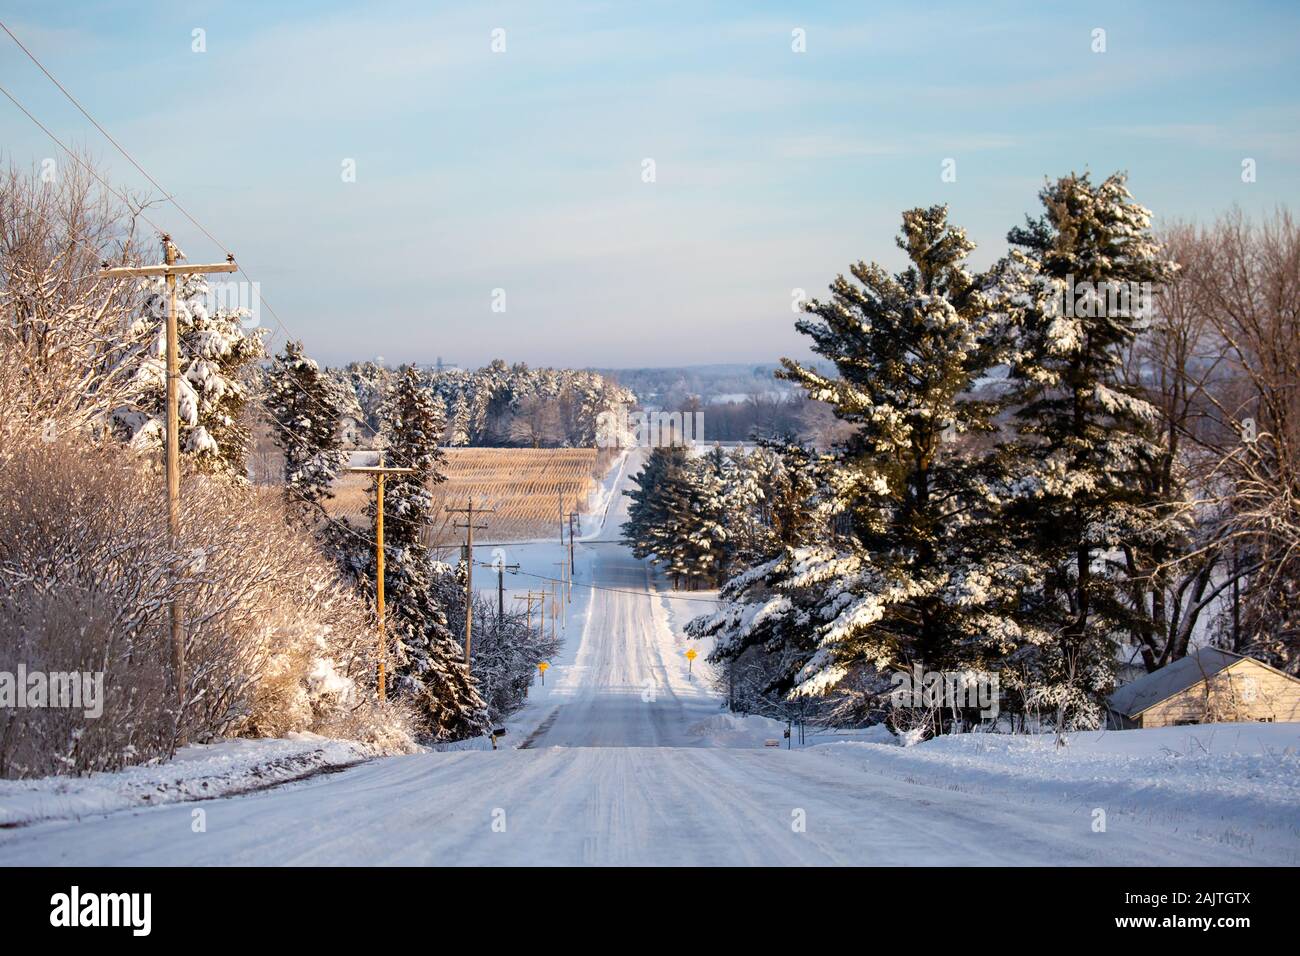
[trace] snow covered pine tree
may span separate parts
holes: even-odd
[[[435,740],[453,740],[482,734],[487,728],[486,706],[463,660],[463,650],[448,629],[445,611],[437,600],[434,576],[436,570],[420,535],[431,523],[432,500],[428,485],[445,480],[439,470],[444,457],[438,445],[445,425],[428,389],[422,384],[416,368],[408,367],[397,381],[381,412],[382,436],[387,444],[384,465],[416,469],[414,474],[388,477],[385,487],[385,588],[396,655],[391,693],[407,696],[419,709]],[[351,551],[359,584],[372,593],[375,573],[373,549]],[[373,491],[367,511],[373,521],[377,511]]]
[[[206,304],[209,288],[203,275],[191,275],[178,278],[177,315],[179,358],[179,417],[181,450],[200,471],[237,482],[247,481],[247,456],[251,435],[245,415],[254,363],[265,355],[262,329],[244,329],[245,309],[209,311]],[[145,298],[142,311],[127,334],[138,344],[123,361],[134,367],[130,402],[112,412],[113,431],[135,449],[162,449],[165,440],[167,291],[164,278],[144,280]]]
[[[1179,530],[1164,525],[1160,507],[1141,478],[1161,460],[1156,409],[1118,379],[1125,352],[1150,320],[1142,311],[1153,284],[1169,278],[1173,268],[1150,233],[1150,211],[1135,203],[1120,173],[1094,185],[1087,174],[1065,176],[1041,191],[1045,214],[1009,232],[1013,250],[1004,266],[1004,288],[1022,303],[1019,337],[1010,375],[1016,388],[1018,438],[1003,448],[1009,480],[1007,530],[1029,568],[1028,580],[1039,583],[1024,593],[1024,644],[1018,655],[1023,706],[1050,714],[1059,728],[1096,726],[1102,714],[1102,698],[1113,682],[1116,634],[1139,627],[1145,610],[1126,600],[1124,574],[1107,563],[1127,544],[1146,549]]]
[[[640,473],[631,479],[638,487],[625,493],[633,500],[628,509],[628,520],[621,528],[622,537],[638,558],[649,558],[653,563],[663,565],[673,579],[675,588],[690,583],[700,568],[700,553],[709,544],[696,536],[700,533],[695,512],[698,497],[693,484],[689,454],[685,447],[672,445],[653,449]],[[709,526],[709,534],[719,531],[715,523]]]
[[[723,591],[732,604],[692,625],[693,634],[717,634],[717,657],[726,659],[758,645],[791,661],[783,682],[797,695],[827,695],[848,678],[884,686],[883,673],[917,664],[932,670],[978,666],[993,647],[1012,645],[1019,632],[1012,616],[1017,567],[1003,549],[984,461],[957,450],[973,433],[990,432],[996,404],[969,395],[979,378],[1000,361],[1008,318],[988,290],[988,279],[971,275],[962,264],[974,247],[963,231],[949,224],[945,206],[905,211],[899,243],[912,264],[894,277],[878,265],[859,263],[851,268],[857,284],[842,276],[831,286],[831,300],[810,302],[796,328],[813,340],[813,350],[833,362],[840,376],[833,378],[786,358],[781,376],[799,383],[813,399],[830,403],[838,417],[857,426],[845,447],[822,463],[824,507],[831,519],[827,538],[808,545],[789,545],[779,557],[738,576]]]
[[[284,490],[287,504],[305,523],[312,524],[322,501],[331,496],[330,486],[346,461],[339,432],[344,399],[336,382],[320,370],[316,362],[305,355],[301,342],[287,341],[283,352],[274,358],[267,375],[265,402],[273,439],[284,455]]]

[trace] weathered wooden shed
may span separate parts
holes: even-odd
[[[1300,680],[1253,658],[1218,648],[1204,648],[1118,688],[1108,700],[1110,726],[1117,729],[1158,727],[1215,722],[1268,721],[1300,721]]]

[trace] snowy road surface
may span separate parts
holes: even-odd
[[[1093,835],[1086,813],[1051,805],[1024,806],[1000,797],[975,797],[863,774],[811,753],[768,750],[604,747],[457,753],[391,758],[299,785],[237,798],[119,813],[78,823],[46,824],[7,832],[0,847],[7,862],[141,864],[752,864],[1059,864],[1179,862],[1190,863],[1249,862],[1248,855],[1194,842],[1171,852],[1167,833],[1136,826]],[[191,832],[194,807],[206,810],[206,833]],[[805,832],[795,832],[801,813]]]
[[[827,758],[827,747],[802,751],[711,746],[699,728],[719,715],[719,703],[697,673],[689,680],[679,624],[708,605],[676,602],[658,593],[648,568],[613,540],[627,505],[615,498],[604,523],[581,548],[578,580],[603,588],[575,594],[566,650],[520,717],[511,722],[513,742],[523,749],[430,753],[377,760],[351,769],[244,796],[113,813],[0,831],[0,862],[14,864],[1081,864],[1259,864],[1259,848],[1206,834],[1154,813],[1114,810],[1105,833],[1094,833],[1089,808],[1065,793],[1028,800],[996,787],[960,786]],[[559,545],[511,545],[509,557],[536,574],[552,574]],[[635,452],[615,488],[640,466]],[[205,832],[194,832],[194,813],[204,811]]]

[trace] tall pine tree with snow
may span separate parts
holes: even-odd
[[[454,447],[459,447],[468,445],[470,441],[470,410],[468,402],[463,392],[458,392],[451,404],[450,417],[447,428],[447,444]]]
[[[267,374],[265,400],[267,416],[274,440],[284,455],[284,490],[287,502],[304,521],[313,522],[323,500],[331,496],[330,486],[347,460],[341,446],[340,424],[342,417],[343,397],[335,380],[321,371],[316,362],[305,355],[301,342],[287,341],[283,352],[275,357]]]
[[[689,585],[710,563],[706,556],[713,544],[713,536],[719,531],[716,521],[708,521],[707,539],[701,537],[700,491],[697,487],[698,477],[685,447],[675,445],[655,448],[647,458],[642,470],[632,479],[637,489],[625,492],[632,500],[628,508],[628,520],[621,529],[623,538],[638,558],[646,558],[663,567],[672,578],[675,586]]]
[[[742,495],[753,502],[751,506],[755,511],[754,528],[745,534],[740,555],[746,565],[751,566],[774,557],[787,547],[801,546],[820,532],[815,501],[820,490],[814,454],[791,434],[757,439],[758,447],[746,457],[747,482],[752,482],[756,490],[745,490]]]
[[[1161,462],[1156,409],[1120,379],[1124,353],[1150,321],[1142,310],[1144,286],[1165,281],[1173,270],[1150,231],[1150,212],[1135,202],[1119,173],[1095,185],[1087,174],[1065,176],[1040,193],[1045,212],[1008,234],[1013,250],[1004,267],[1006,288],[1024,307],[1010,376],[1017,389],[1017,439],[1004,448],[1011,481],[1006,511],[1009,529],[1037,584],[1023,592],[1024,645],[1017,656],[1025,705],[1044,711],[1065,726],[1095,726],[1102,714],[1102,697],[1113,683],[1116,637],[1142,627],[1143,609],[1126,600],[1123,574],[1113,566],[1126,546],[1151,547],[1173,534],[1143,477]]]
[[[454,740],[476,735],[487,730],[486,708],[463,658],[463,649],[448,627],[446,614],[437,597],[436,570],[421,537],[433,520],[430,486],[445,480],[440,470],[444,457],[439,445],[445,424],[429,390],[422,384],[416,370],[409,366],[398,379],[381,410],[381,436],[386,444],[384,465],[415,469],[411,475],[394,475],[386,479],[384,509],[386,602],[390,616],[389,630],[395,651],[391,692],[415,702],[435,740]],[[373,550],[353,550],[357,578],[372,593],[375,573]],[[374,491],[367,510],[373,521],[378,511]]]
[[[793,661],[785,678],[795,694],[828,694],[850,675],[919,665],[931,671],[973,666],[991,652],[991,644],[1009,646],[1019,635],[1012,612],[1017,568],[999,544],[995,499],[984,462],[955,450],[973,434],[992,431],[996,404],[970,395],[979,378],[1001,361],[1008,316],[990,292],[986,278],[970,274],[963,263],[974,247],[963,231],[949,224],[945,206],[905,212],[898,242],[911,264],[895,276],[878,265],[859,263],[832,284],[830,300],[810,302],[796,328],[812,339],[814,351],[835,365],[836,378],[786,358],[781,376],[801,384],[811,398],[831,404],[837,416],[856,427],[846,446],[821,467],[827,484],[822,493],[832,532],[822,541],[787,548],[780,556],[737,577],[724,592],[734,602],[693,630],[718,635],[721,657],[758,644]]]
[[[246,482],[251,432],[246,411],[251,395],[255,363],[265,355],[262,328],[245,328],[246,309],[218,309],[212,312],[208,307],[209,286],[203,275],[179,276],[177,286],[177,321],[179,364],[179,432],[182,455],[199,471],[234,482]],[[128,331],[129,339],[140,344],[123,359],[131,368],[132,389],[129,403],[113,411],[113,432],[136,448],[161,451],[165,444],[167,291],[164,278],[145,280],[143,309]]]
[[[691,587],[701,583],[715,587],[721,583],[718,579],[731,562],[733,551],[732,535],[729,527],[732,514],[742,506],[736,495],[737,470],[733,461],[718,445],[703,456],[688,458],[683,482],[678,489],[678,496],[670,505],[674,525],[690,530],[677,543],[677,570]]]

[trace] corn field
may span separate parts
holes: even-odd
[[[459,448],[446,450],[445,481],[433,487],[436,512],[441,513],[444,506],[463,508],[471,495],[475,506],[493,510],[474,522],[488,527],[476,531],[476,539],[486,542],[515,541],[559,535],[560,509],[586,513],[598,486],[597,476],[608,464],[594,448],[533,449],[529,448]],[[354,523],[365,524],[364,509],[371,479],[360,475],[343,475],[337,480],[329,506],[332,513],[348,516]],[[430,529],[428,545],[436,549],[453,547],[463,539],[463,531],[452,528],[450,519]]]

